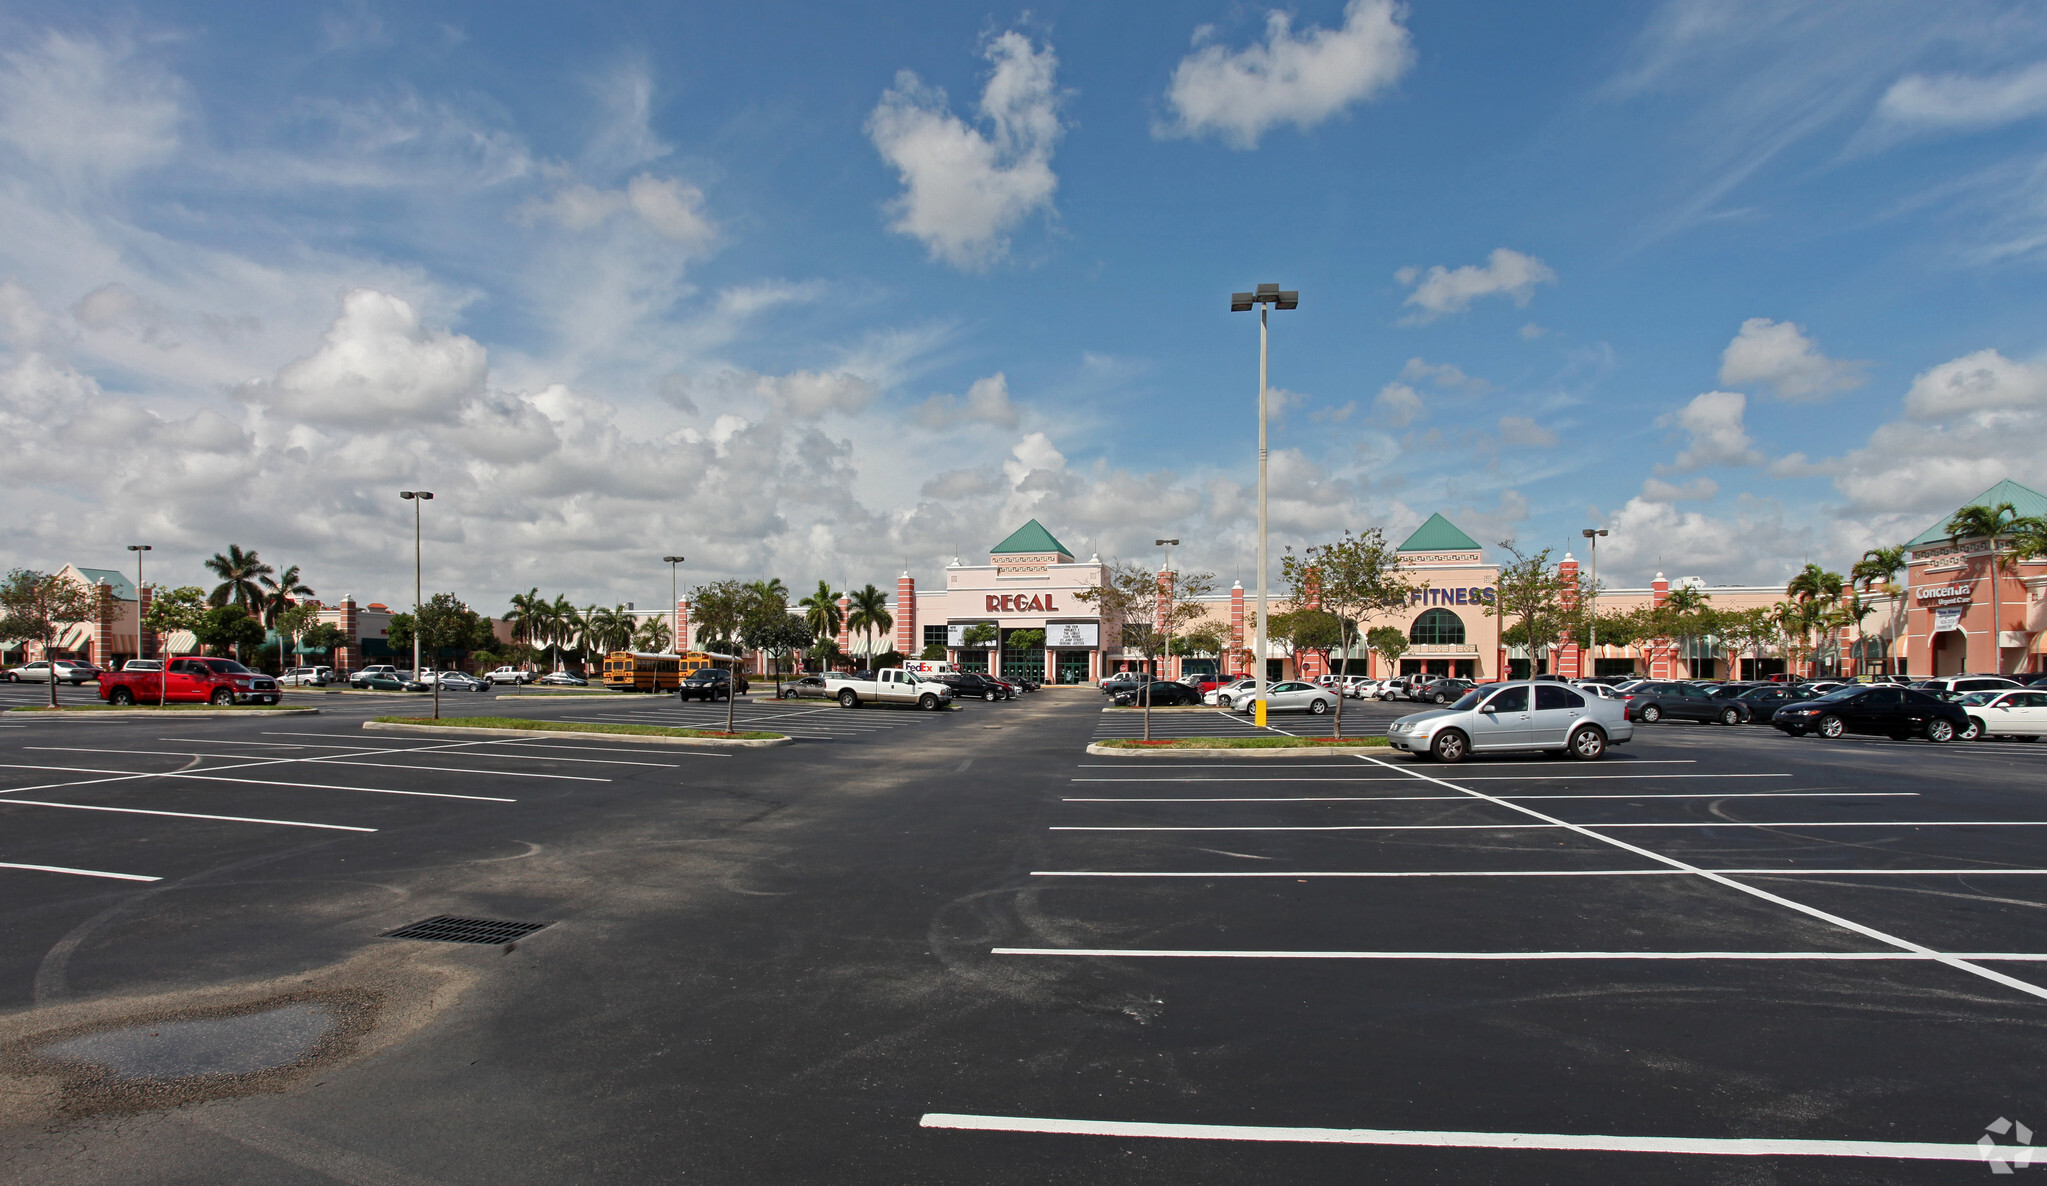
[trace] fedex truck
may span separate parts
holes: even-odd
[[[950,662],[941,660],[924,660],[912,659],[903,661],[902,666],[904,670],[922,675],[957,674],[956,668]]]

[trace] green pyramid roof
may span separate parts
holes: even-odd
[[[93,584],[104,582],[110,586],[112,594],[117,600],[136,601],[136,592],[133,584],[125,575],[118,571],[93,568],[78,567],[77,571],[89,582]]]
[[[1025,553],[1057,553],[1070,557],[1074,554],[1047,531],[1036,519],[1032,519],[990,550],[990,555]]]
[[[2020,517],[2047,515],[2047,496],[2006,478],[1962,506],[1993,506],[2008,502],[2012,504]],[[1905,545],[1912,548],[1939,542],[1951,538],[1946,525],[1952,517],[1952,511]]]
[[[1399,546],[1398,552],[1461,551],[1477,550],[1481,547],[1478,543],[1439,513],[1434,513]]]

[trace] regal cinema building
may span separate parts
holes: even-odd
[[[1222,655],[1185,655],[1157,661],[1124,642],[1123,622],[1106,620],[1078,595],[1107,581],[1110,567],[1097,555],[1082,561],[1035,519],[990,549],[986,565],[949,564],[942,588],[920,589],[907,571],[897,580],[894,648],[909,656],[939,645],[959,668],[1066,684],[1091,683],[1117,670],[1159,670],[1169,678],[1200,671],[1248,672],[1255,603],[1240,583],[1200,601],[1209,620],[1228,625],[1233,648]],[[1803,658],[1800,674],[1900,673],[1919,678],[1970,671],[2047,672],[2047,557],[2019,562],[2004,554],[1993,567],[1991,540],[1950,538],[1945,516],[1907,544],[1903,582],[1880,584],[1861,596],[1873,612]],[[1535,656],[1499,641],[1504,621],[1494,613],[1500,567],[1480,544],[1441,514],[1434,514],[1398,546],[1399,563],[1416,590],[1405,610],[1365,621],[1359,635],[1388,624],[1406,632],[1410,645],[1395,665],[1361,647],[1333,659],[1345,671],[1378,677],[1417,673],[1452,675],[1484,681],[1548,671],[1564,676],[1641,674],[1649,677],[1760,678],[1788,669],[1782,650],[1735,655],[1713,637],[1583,649],[1574,644],[1540,648]],[[1783,586],[1715,585],[1696,575],[1669,580],[1660,572],[1647,587],[1603,589],[1598,598],[1602,613],[1662,603],[1674,586],[1696,586],[1719,611],[1772,606],[1787,599]],[[2047,496],[2005,480],[1967,505],[2011,503],[2020,515],[2047,515]],[[1269,642],[1268,678],[1312,678],[1328,671],[1318,654],[1288,655],[1278,641]],[[1043,645],[1011,646],[1015,631],[1045,631]],[[1559,567],[1568,580],[1580,571],[1580,560],[1567,552]],[[1273,599],[1274,613],[1292,608],[1282,599]]]

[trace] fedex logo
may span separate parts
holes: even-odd
[[[986,612],[994,613],[1059,612],[1050,593],[1032,595],[1014,594],[986,596]]]

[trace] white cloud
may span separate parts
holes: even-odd
[[[1375,400],[1375,410],[1379,418],[1391,427],[1405,427],[1425,413],[1424,400],[1414,388],[1406,384],[1395,382],[1386,384],[1378,393]]]
[[[1660,417],[1657,422],[1659,426],[1680,428],[1689,434],[1689,443],[1672,464],[1677,471],[1690,471],[1710,465],[1753,465],[1763,460],[1762,454],[1754,449],[1744,423],[1746,397],[1743,393],[1714,391],[1698,395],[1680,411]]]
[[[949,394],[934,394],[918,410],[918,422],[927,427],[941,430],[968,423],[984,423],[1010,429],[1016,428],[1020,421],[1019,413],[1010,399],[1005,375],[1000,372],[973,382],[964,401]]]
[[[1052,152],[1063,131],[1058,112],[1061,97],[1055,86],[1057,59],[1050,45],[1038,51],[1026,36],[1012,30],[990,40],[983,53],[992,66],[977,109],[987,133],[952,115],[944,91],[924,85],[912,71],[901,71],[868,119],[867,132],[884,159],[896,169],[905,191],[890,205],[896,216],[889,229],[922,241],[931,257],[964,269],[980,269],[1008,254],[1008,233],[1036,211],[1051,212],[1057,178],[1051,167]]]
[[[1990,76],[1910,74],[1896,81],[1884,94],[1875,111],[1875,119],[1894,126],[1933,129],[1971,129],[1992,127],[2026,118],[2047,115],[2047,61]]]
[[[1511,446],[1551,447],[1558,443],[1558,435],[1551,429],[1527,417],[1510,415],[1501,417],[1498,422],[1501,440]]]
[[[641,173],[619,190],[602,190],[580,183],[564,187],[546,199],[534,199],[525,204],[518,214],[524,222],[551,220],[570,230],[585,231],[599,228],[617,214],[632,211],[645,226],[663,238],[694,248],[703,248],[714,238],[716,229],[703,210],[704,196],[700,189],[674,178],[664,179]]]
[[[1400,23],[1406,9],[1392,0],[1350,0],[1340,29],[1312,27],[1295,34],[1290,14],[1277,10],[1268,11],[1265,42],[1234,51],[1217,44],[1200,45],[1210,31],[1206,25],[1196,33],[1197,50],[1177,64],[1165,96],[1175,118],[1154,128],[1159,137],[1213,134],[1234,147],[1252,149],[1267,130],[1290,121],[1304,131],[1393,86],[1411,67],[1416,57],[1409,31]]]
[[[1858,387],[1866,381],[1865,363],[1828,358],[1798,324],[1773,321],[1767,318],[1746,319],[1723,353],[1718,382],[1735,388],[1761,383],[1772,388],[1778,397],[1789,401],[1814,400]]]
[[[1463,391],[1472,394],[1483,394],[1492,390],[1494,385],[1484,379],[1468,375],[1453,363],[1430,364],[1420,357],[1412,357],[1403,366],[1400,377],[1411,382],[1428,382],[1440,388]]]
[[[1523,340],[1532,341],[1539,339],[1549,332],[1534,322],[1524,324],[1517,333]]]
[[[466,336],[426,329],[409,303],[388,293],[360,289],[345,295],[341,314],[316,352],[281,369],[275,380],[252,383],[241,389],[241,397],[295,419],[317,424],[369,425],[394,422],[449,422],[458,418],[464,407],[482,395],[487,371],[484,347]]]
[[[1407,323],[1420,323],[1465,310],[1474,299],[1495,295],[1507,295],[1517,306],[1526,307],[1537,284],[1556,282],[1556,273],[1538,258],[1504,247],[1492,250],[1485,265],[1464,265],[1453,270],[1437,264],[1425,272],[1413,267],[1402,268],[1394,274],[1399,283],[1415,287],[1403,303],[1421,310],[1407,319]]]
[[[1954,420],[1971,413],[2002,409],[2047,410],[2047,366],[2016,362],[1989,348],[1939,365],[1916,377],[1904,400],[1907,413],[1918,420]]]
[[[0,53],[0,141],[66,182],[104,181],[169,160],[178,147],[184,89],[179,81],[126,46],[50,33],[37,42]]]
[[[1645,585],[1657,571],[1711,574],[1709,581],[1781,585],[1807,554],[1824,555],[1825,543],[1806,528],[1786,527],[1781,506],[1743,495],[1730,515],[1712,515],[1700,510],[1680,510],[1667,499],[1644,495],[1632,499],[1605,520],[1612,534],[1599,542],[1601,576],[1611,585]]]
[[[1641,489],[1640,499],[1647,502],[1668,503],[1682,501],[1705,501],[1713,499],[1719,491],[1719,485],[1710,478],[1700,477],[1690,482],[1680,485],[1653,478],[1645,480]]]

